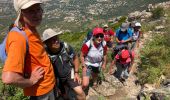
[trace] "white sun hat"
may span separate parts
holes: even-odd
[[[108,28],[108,25],[106,24],[103,25],[104,28]]]
[[[137,23],[136,21],[135,26],[137,26],[141,27],[141,25],[138,21]]]
[[[42,36],[44,36],[42,38],[43,42],[44,42],[49,39],[55,36],[63,33],[62,31],[57,32],[56,33],[53,29],[49,28],[44,31]]]
[[[19,25],[19,21],[21,13],[21,9],[26,9],[30,7],[35,4],[41,4],[42,3],[41,0],[14,0],[13,4],[14,2],[14,7],[17,13],[17,15],[18,15],[16,20],[15,21],[15,25],[18,26]]]

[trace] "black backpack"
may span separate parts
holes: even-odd
[[[111,58],[114,59],[114,58],[121,50],[125,49],[129,50],[128,45],[124,44],[120,44],[122,45],[116,45],[115,48],[114,47],[111,55]]]

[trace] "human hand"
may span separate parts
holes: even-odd
[[[106,68],[106,65],[103,64],[102,67],[103,72]]]
[[[37,67],[33,70],[31,74],[30,80],[30,82],[31,80],[33,85],[37,83],[42,77],[43,79],[43,74],[45,73],[44,69],[41,67],[39,66]]]
[[[80,78],[78,73],[75,73],[74,81],[76,82],[77,80],[78,84],[81,84],[81,80],[82,82],[81,78]]]

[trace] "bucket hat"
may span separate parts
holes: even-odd
[[[44,42],[53,37],[57,35],[62,34],[62,31],[56,32],[52,29],[50,28],[48,29],[47,29],[44,31],[42,36],[44,36],[42,38],[43,42]]]

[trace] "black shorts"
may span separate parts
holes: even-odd
[[[63,78],[59,78],[59,88],[62,94],[66,93],[65,90],[65,86],[64,88],[65,85],[68,86],[68,87],[73,89],[74,88],[78,86],[80,86],[77,81],[74,81],[74,79],[71,79],[71,73],[67,76],[69,77]]]

